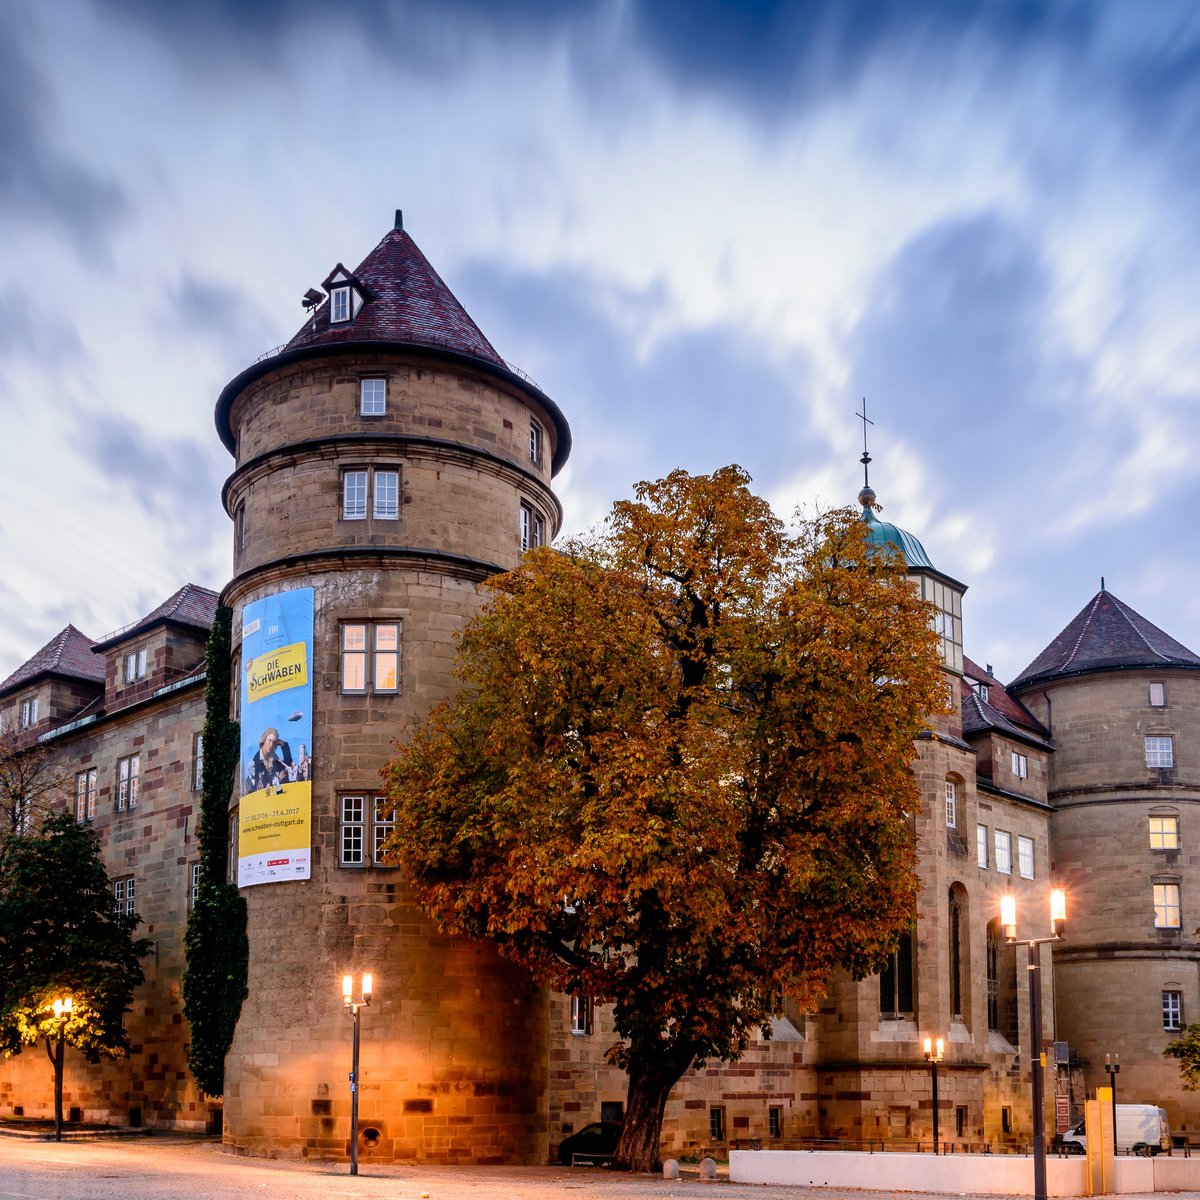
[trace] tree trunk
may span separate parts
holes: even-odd
[[[628,1068],[629,1081],[623,1127],[612,1163],[613,1168],[642,1172],[657,1172],[662,1168],[659,1150],[665,1105],[672,1088],[690,1064],[691,1054],[679,1064],[679,1058],[644,1050],[639,1054],[636,1049],[632,1052]]]

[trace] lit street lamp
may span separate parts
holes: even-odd
[[[1115,1155],[1117,1146],[1117,1100],[1116,1077],[1120,1070],[1119,1059],[1119,1054],[1113,1055],[1106,1054],[1105,1070],[1109,1077],[1112,1096],[1113,1120],[1113,1149]]]
[[[67,1023],[73,1010],[73,998],[68,995],[62,998],[54,999],[52,1007],[58,1026],[58,1030],[53,1059],[55,1074],[55,1141],[62,1142],[63,1113],[62,1096],[64,1063],[65,1031]]]
[[[936,1156],[939,1152],[939,1128],[938,1065],[944,1057],[944,1039],[940,1037],[935,1039],[927,1036],[924,1040],[924,1058],[931,1064],[932,1078],[932,1109],[933,1131],[933,1151]]]
[[[358,1136],[360,1029],[360,1009],[370,1004],[374,980],[370,973],[364,973],[361,977],[360,993],[357,1000],[353,997],[354,981],[352,974],[344,976],[342,982],[343,1004],[352,1016],[352,1068],[349,1076],[351,1097],[350,1175],[358,1175]]]
[[[1018,940],[1016,936],[1016,900],[1011,894],[1001,898],[1001,920],[1007,942],[1014,945],[1025,945],[1028,949],[1030,1034],[1031,1046],[1031,1082],[1033,1109],[1034,1200],[1046,1200],[1046,1161],[1044,1127],[1040,957],[1040,944],[1060,939],[1065,928],[1066,913],[1065,892],[1061,889],[1052,889],[1050,895],[1051,937]]]

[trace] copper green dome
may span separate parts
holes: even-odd
[[[863,506],[862,519],[867,526],[869,539],[874,545],[892,545],[899,549],[910,568],[921,568],[936,570],[919,540],[912,534],[890,523],[879,521],[875,511],[875,493],[868,485],[859,492],[858,501]]]

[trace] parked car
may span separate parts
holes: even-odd
[[[564,1139],[558,1147],[558,1159],[560,1164],[568,1166],[578,1164],[604,1162],[611,1158],[616,1148],[622,1128],[622,1122],[592,1122]]]
[[[1161,1150],[1169,1149],[1171,1144],[1166,1112],[1161,1108],[1153,1105],[1135,1104],[1116,1104],[1116,1153],[1131,1153],[1147,1156],[1157,1155]],[[1069,1153],[1086,1154],[1086,1124],[1082,1122],[1061,1136],[1060,1145]]]

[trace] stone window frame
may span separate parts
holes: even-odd
[[[98,788],[98,770],[95,766],[78,771],[75,776],[75,818],[77,823],[82,824],[95,820]]]
[[[1018,835],[1017,840],[1017,859],[1018,873],[1021,879],[1031,880],[1035,878],[1035,840],[1032,836]]]
[[[191,784],[191,791],[196,792],[201,791],[203,784],[203,768],[204,760],[203,733],[199,731],[193,734]]]
[[[958,822],[958,785],[954,779],[947,778],[944,782],[944,794],[946,826],[950,828],[957,828]]]
[[[988,825],[983,823],[977,823],[976,840],[977,864],[980,869],[987,870],[991,861],[990,850],[990,831]]]
[[[1167,986],[1162,989],[1162,1021],[1164,1031],[1177,1032],[1184,1028],[1183,1015],[1183,991],[1176,986]]]
[[[123,679],[125,684],[130,684],[146,677],[148,670],[148,647],[144,645],[123,655]]]
[[[1144,740],[1145,764],[1147,769],[1169,769],[1174,767],[1174,740],[1172,735],[1145,735]]]
[[[381,815],[380,809],[387,799],[370,789],[339,791],[337,798],[338,830],[338,867],[351,870],[372,869],[389,869],[389,865],[382,861],[382,844],[395,826],[395,818]]]
[[[1178,877],[1163,877],[1152,879],[1152,890],[1154,909],[1154,926],[1156,930],[1178,931],[1182,929],[1182,907],[1181,884]]]
[[[913,1020],[916,1015],[917,978],[916,941],[911,930],[905,930],[901,934],[896,948],[879,974],[879,1020]]]
[[[1179,816],[1177,811],[1152,811],[1148,815],[1149,847],[1155,851],[1178,851],[1181,847]],[[1160,823],[1156,829],[1156,822]]]
[[[524,500],[520,502],[519,527],[520,549],[522,553],[546,544],[545,533],[546,522],[542,513],[532,504]]]
[[[1028,755],[1012,749],[1011,754],[1011,771],[1014,777],[1023,780],[1028,779]]]
[[[22,700],[20,714],[20,726],[22,730],[31,728],[38,722],[39,699],[37,695],[32,695]]]
[[[993,858],[995,871],[999,874],[1012,875],[1012,833],[1006,830],[995,829],[993,841],[994,851]]]
[[[342,694],[351,695],[379,694],[394,695],[401,691],[401,657],[403,642],[402,622],[398,619],[372,620],[364,618],[347,618],[339,621],[339,689]],[[381,667],[389,663],[394,676],[394,686],[380,686]],[[352,630],[362,630],[362,644],[349,641]],[[361,680],[361,686],[348,686],[347,679]],[[358,672],[348,676],[348,670],[353,666],[358,666]],[[385,633],[382,646],[380,638],[381,632],[390,630],[395,633]]]
[[[359,381],[359,415],[368,418],[384,416],[387,411],[387,376],[372,374],[361,377]]]
[[[136,878],[133,874],[113,878],[112,885],[115,912],[119,915],[134,915],[136,911],[135,904]]]
[[[1148,685],[1148,702],[1150,707],[1157,708],[1162,708],[1167,706],[1165,687],[1165,683],[1161,681],[1151,681]]]
[[[542,425],[535,417],[530,417],[530,432],[529,445],[530,461],[536,465],[541,465],[543,457],[544,433]]]
[[[400,464],[374,464],[354,463],[341,467],[340,506],[340,520],[353,522],[382,521],[392,522],[400,520]]]
[[[724,1143],[727,1139],[727,1113],[725,1105],[709,1105],[709,1138],[711,1142]]]
[[[118,759],[116,764],[117,780],[115,807],[117,811],[126,811],[134,809],[138,806],[141,779],[140,768],[140,753],[135,753]]]

